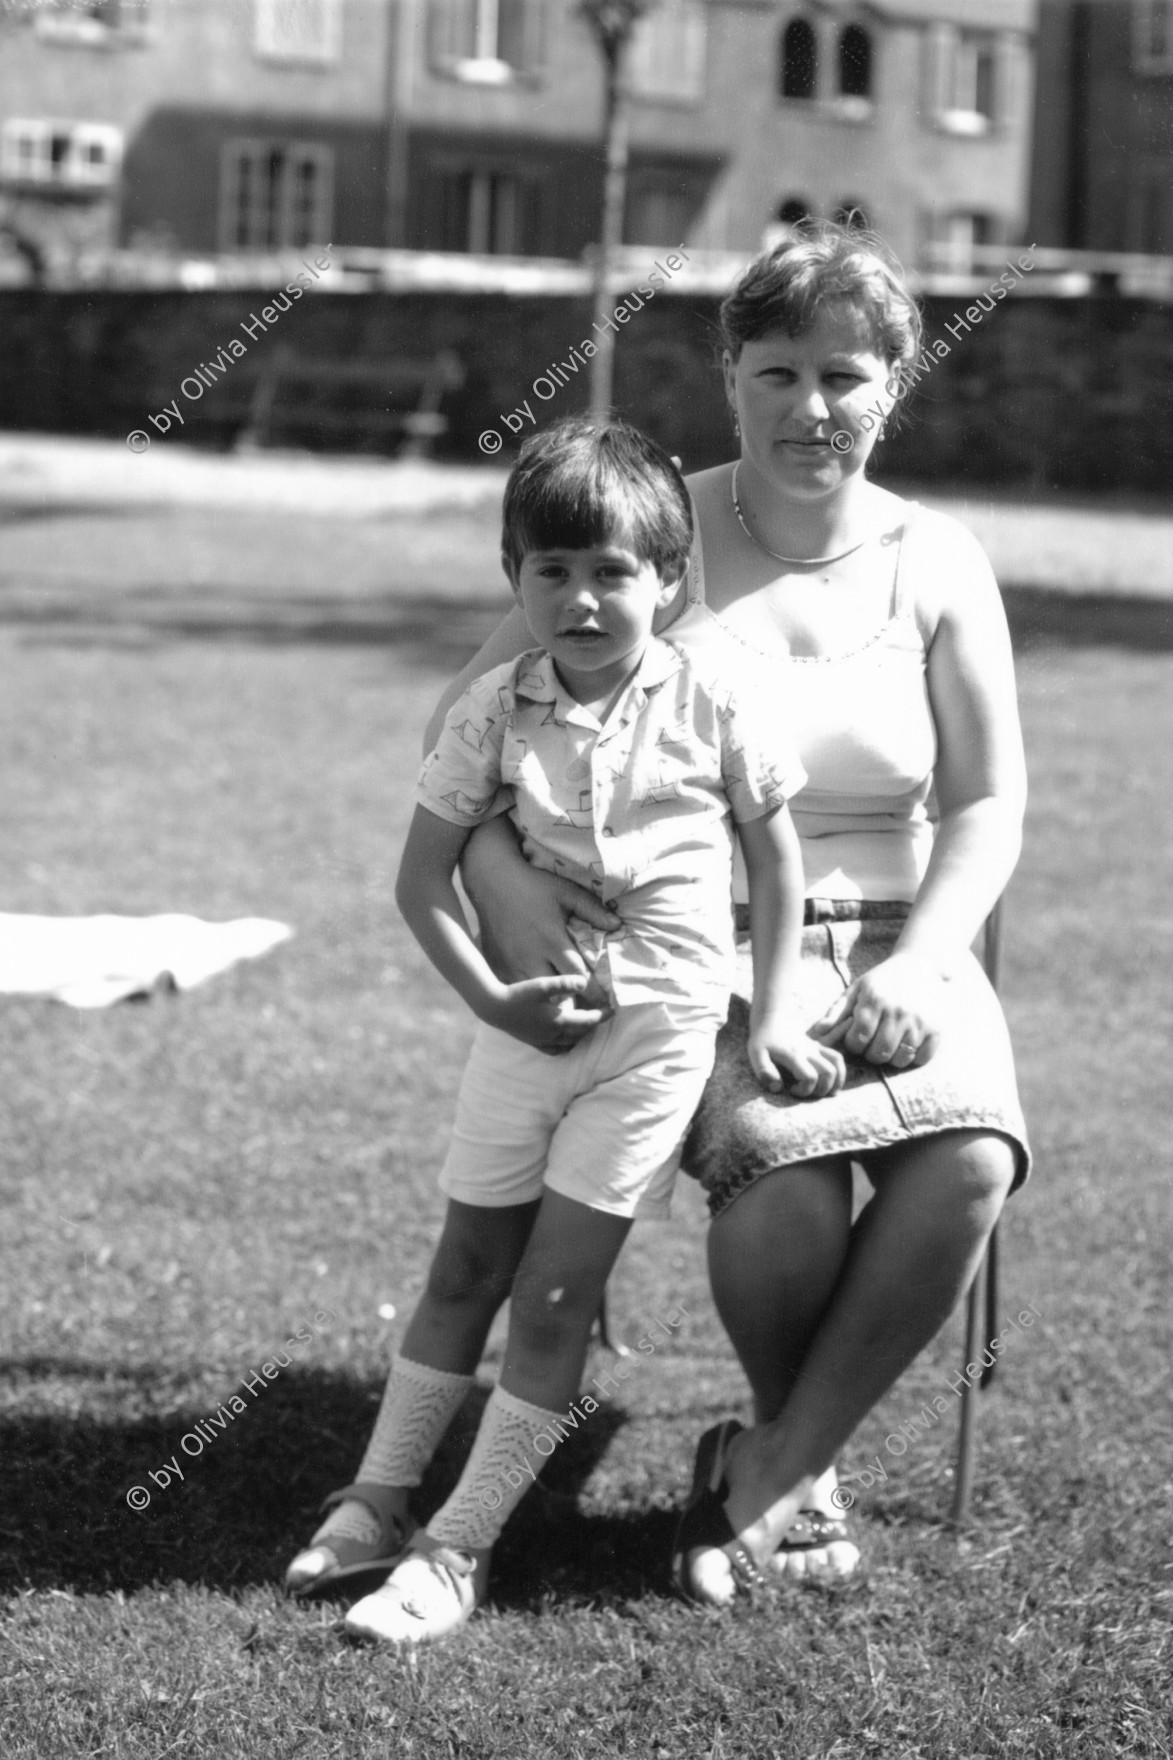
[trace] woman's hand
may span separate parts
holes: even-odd
[[[523,857],[511,827],[500,816],[480,827],[466,843],[461,865],[462,878],[477,913],[482,951],[493,971],[506,984],[561,975],[589,979],[588,968],[566,925],[575,916],[604,931],[620,927],[622,919],[601,905],[591,893],[568,880],[531,866]],[[571,1039],[553,1049],[564,1050],[613,1011],[600,1000],[597,984],[586,998],[588,1008],[594,1010],[590,1024],[580,1024]]]
[[[778,1093],[785,1087],[797,1098],[821,1098],[842,1088],[845,1077],[845,1062],[840,1052],[815,1040],[789,1015],[779,1013],[751,1023],[748,1044],[749,1061],[760,1084],[769,1092]]]
[[[490,1025],[539,1050],[554,1055],[566,1052],[605,1018],[610,1009],[580,1006],[591,980],[586,976],[560,975],[522,981],[502,986],[500,996],[481,1015]]]
[[[876,1065],[891,1065],[898,1070],[926,1064],[938,1048],[943,1018],[945,980],[936,968],[913,954],[897,952],[852,983],[842,997],[809,1031],[825,1046],[837,1046]]]

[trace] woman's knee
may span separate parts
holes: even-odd
[[[995,1132],[979,1130],[950,1130],[911,1144],[887,1149],[864,1163],[881,1201],[886,1189],[911,1179],[920,1205],[927,1209],[941,1203],[953,1211],[960,1207],[977,1221],[993,1225],[1012,1188],[1017,1170],[1017,1151],[1009,1138]]]
[[[1017,1168],[1017,1154],[1010,1140],[1003,1136],[988,1132],[952,1132],[956,1140],[950,1146],[963,1201],[975,1211],[990,1211],[996,1220],[1012,1188]]]

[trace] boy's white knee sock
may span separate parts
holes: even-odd
[[[417,1486],[448,1426],[473,1384],[476,1377],[447,1372],[395,1355],[375,1426],[355,1479],[387,1486],[408,1487]],[[380,1525],[370,1508],[350,1498],[333,1509],[314,1536],[313,1544],[328,1542],[331,1537],[353,1539],[364,1544],[373,1544],[379,1539]]]
[[[473,1384],[476,1377],[442,1371],[397,1355],[393,1362],[372,1436],[356,1475],[356,1480],[405,1487],[417,1486],[447,1428]]]
[[[438,1542],[465,1551],[493,1546],[511,1512],[534,1480],[552,1449],[538,1450],[534,1441],[542,1434],[557,1440],[561,1433],[549,1427],[565,1415],[532,1405],[497,1386],[486,1405],[469,1460],[452,1495],[427,1524],[427,1533]]]

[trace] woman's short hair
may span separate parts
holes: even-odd
[[[794,226],[792,238],[755,258],[720,307],[720,322],[725,345],[736,360],[744,344],[781,328],[793,339],[809,331],[826,302],[842,299],[855,308],[869,329],[875,351],[893,367],[912,363],[921,345],[922,327],[920,312],[905,283],[902,267],[882,239],[872,232],[827,220],[811,219]]]
[[[651,561],[665,580],[678,577],[687,566],[693,542],[692,503],[679,470],[667,453],[640,431],[621,422],[574,416],[531,436],[524,444],[506,486],[503,509],[502,562],[515,584],[523,557],[530,552],[594,547],[622,538],[642,561]]]

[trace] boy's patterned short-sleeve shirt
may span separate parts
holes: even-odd
[[[436,747],[424,763],[415,797],[421,806],[449,822],[470,827],[506,811],[517,827],[529,862],[582,884],[624,920],[620,929],[606,933],[575,923],[576,936],[588,964],[617,1005],[676,999],[724,1008],[730,988],[732,819],[749,821],[785,803],[806,780],[790,735],[763,688],[737,690],[706,664],[667,641],[652,639],[631,682],[603,725],[563,689],[549,654],[535,649],[475,680],[451,709]]]

